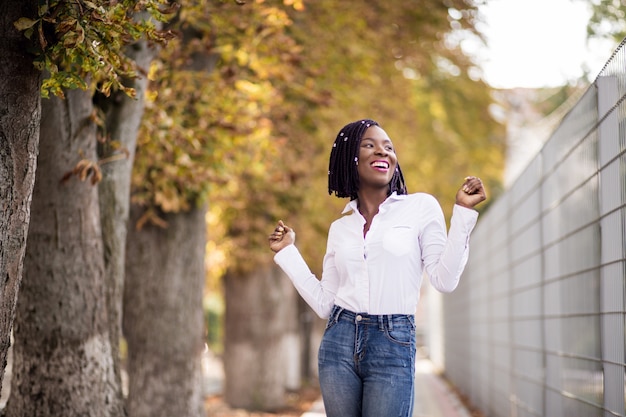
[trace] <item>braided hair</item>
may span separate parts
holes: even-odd
[[[348,197],[352,200],[356,199],[359,188],[359,180],[357,168],[360,145],[362,137],[368,128],[372,126],[380,126],[376,121],[369,119],[364,119],[347,124],[341,129],[336,138],[331,151],[330,158],[328,176],[328,188],[329,194],[335,193],[336,196],[342,198]],[[396,169],[390,181],[388,195],[395,191],[398,195],[407,194],[407,191],[402,172],[398,163]]]

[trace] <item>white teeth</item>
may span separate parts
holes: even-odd
[[[377,161],[370,164],[374,167],[378,168],[382,168],[386,169],[389,168],[389,164],[383,161]]]

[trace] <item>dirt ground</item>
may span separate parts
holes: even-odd
[[[299,417],[310,409],[312,405],[320,396],[319,387],[306,387],[296,392],[288,393],[287,404],[284,409],[273,412],[254,412],[241,409],[235,409],[231,408],[226,404],[221,395],[216,395],[208,397],[205,401],[207,416],[214,417]]]

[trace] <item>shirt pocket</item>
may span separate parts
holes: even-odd
[[[414,228],[410,226],[406,226],[398,225],[400,226],[395,226],[386,231],[383,237],[383,248],[392,254],[398,256],[403,256],[410,252],[414,246],[416,238]]]

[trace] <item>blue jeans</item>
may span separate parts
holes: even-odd
[[[327,417],[411,417],[413,409],[416,343],[415,338],[415,320],[413,315],[371,315],[351,312],[335,306],[329,318],[319,351],[319,376],[322,395]]]

